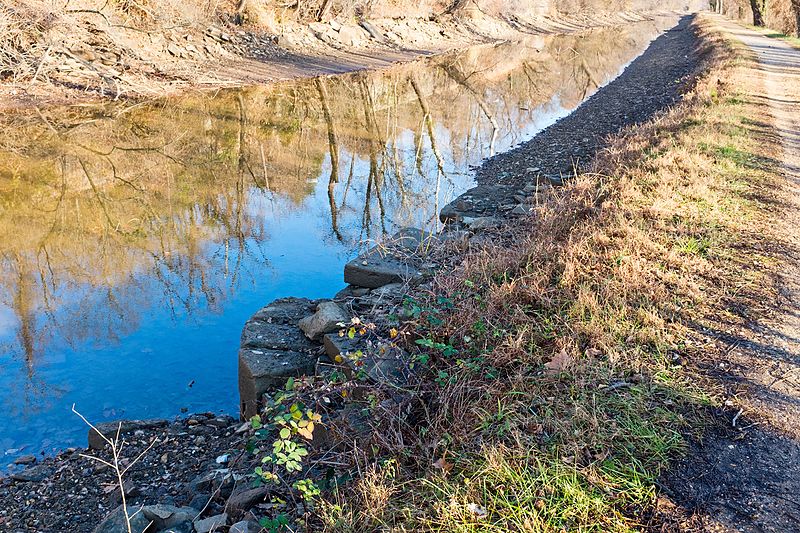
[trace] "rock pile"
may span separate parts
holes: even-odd
[[[371,319],[380,314],[376,309],[386,310],[400,305],[408,288],[420,283],[433,272],[433,265],[425,263],[426,254],[437,239],[418,229],[406,228],[347,263],[344,270],[344,279],[349,285],[331,300],[317,301],[295,298],[285,298],[274,301],[259,311],[248,321],[243,330],[239,355],[239,383],[242,417],[249,418],[257,413],[261,397],[271,389],[282,387],[289,377],[314,374],[320,358],[329,363],[334,361],[351,362],[345,355],[359,351],[366,354],[357,366],[371,379],[397,382],[403,375],[403,353],[398,349],[386,349],[378,356],[365,349],[364,339],[353,340],[337,333],[349,325],[353,317],[368,312]]]

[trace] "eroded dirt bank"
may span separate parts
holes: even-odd
[[[239,86],[373,68],[484,43],[535,38],[541,34],[567,33],[646,20],[672,9],[697,8],[697,2],[670,2],[651,7],[647,2],[624,2],[617,8],[600,7],[590,11],[534,6],[523,9],[487,11],[472,3],[423,18],[415,8],[389,17],[340,16],[320,22],[285,19],[272,12],[268,21],[249,20],[236,25],[231,7],[221,3],[216,12],[207,12],[190,2],[182,7],[153,2],[149,8],[116,8],[108,3],[101,6],[73,2],[64,10],[39,2],[12,2],[0,9],[0,109],[123,97],[156,97],[192,90]]]

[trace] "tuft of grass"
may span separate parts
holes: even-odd
[[[783,40],[792,45],[800,49],[800,37],[792,36],[788,35],[778,32],[768,30],[765,34],[766,37],[770,38]]]

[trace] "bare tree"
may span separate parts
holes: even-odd
[[[750,0],[751,7],[753,14],[753,22],[755,26],[761,27],[765,26],[766,0]]]

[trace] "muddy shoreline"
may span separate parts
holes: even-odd
[[[461,217],[484,218],[498,216],[500,205],[527,185],[538,182],[540,174],[559,174],[572,163],[577,153],[581,161],[588,160],[603,147],[603,138],[627,125],[646,120],[677,100],[682,84],[673,82],[691,75],[698,59],[685,51],[693,47],[695,35],[687,29],[689,18],[684,18],[676,29],[657,39],[646,52],[635,61],[621,78],[604,88],[569,116],[519,148],[486,161],[478,172],[479,183],[485,183],[490,175],[499,176],[506,189],[489,210],[462,209]],[[134,504],[165,504],[203,509],[204,517],[228,511],[228,499],[236,487],[215,486],[213,472],[223,469],[248,471],[247,461],[238,463],[246,429],[233,419],[202,413],[170,424],[165,428],[147,429],[134,433],[129,452],[144,451],[155,438],[159,441],[130,472],[130,502]],[[119,493],[114,487],[111,471],[80,455],[81,451],[71,450],[52,458],[46,458],[25,470],[0,480],[0,529],[11,531],[92,531],[97,523],[119,503]],[[635,101],[635,109],[622,121],[614,120],[623,111],[608,104],[629,93]],[[646,71],[663,62],[676,63],[675,69],[655,75],[645,75]],[[473,224],[465,224],[476,238],[482,230]],[[564,153],[565,147],[579,146],[578,152]],[[685,56],[686,61],[674,62],[676,55]],[[636,97],[642,93],[657,95],[652,98]],[[585,126],[591,123],[595,125],[587,135]],[[539,168],[534,171],[527,170],[536,164]],[[483,193],[480,189],[471,194]]]

